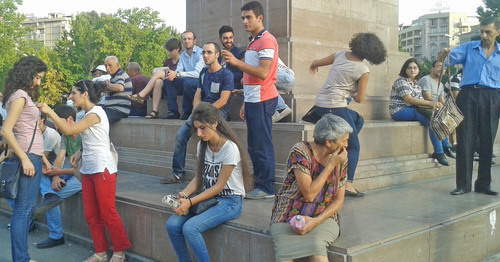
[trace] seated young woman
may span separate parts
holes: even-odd
[[[294,145],[290,151],[286,168],[286,176],[279,192],[276,196],[271,219],[271,233],[273,238],[276,261],[289,261],[300,258],[308,257],[310,261],[328,261],[327,254],[327,247],[331,245],[340,234],[338,213],[343,206],[348,165],[346,148],[349,135],[354,130],[347,121],[338,116],[329,113],[324,115],[316,124],[313,135],[314,142],[303,141]],[[301,215],[305,221],[305,225],[301,228],[291,226],[290,220],[297,215]]]
[[[213,105],[203,102],[196,107],[191,116],[194,129],[200,139],[197,150],[198,160],[196,175],[186,187],[178,193],[180,206],[174,210],[175,214],[170,217],[166,224],[168,234],[179,261],[191,261],[187,247],[186,240],[192,249],[197,261],[210,261],[207,249],[201,233],[217,226],[229,220],[237,218],[241,214],[243,197],[253,184],[245,149],[241,145],[235,134]],[[198,215],[191,212],[185,214],[190,207],[210,198],[215,198],[219,203]]]
[[[400,77],[395,81],[392,87],[390,98],[389,111],[392,118],[397,121],[418,121],[425,126],[429,126],[430,122],[430,115],[426,114],[426,108],[429,113],[435,104],[438,109],[444,105],[440,102],[424,100],[421,87],[417,84],[420,77],[420,68],[418,63],[415,58],[409,58],[403,65],[399,74]],[[429,127],[429,136],[433,146],[434,152],[431,157],[437,160],[441,165],[448,166],[449,164],[444,154],[443,145],[434,132]]]

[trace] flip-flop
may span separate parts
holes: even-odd
[[[345,190],[345,196],[357,197],[361,197],[364,196],[364,193],[360,192],[356,189],[355,190],[354,188],[355,192],[347,190]]]

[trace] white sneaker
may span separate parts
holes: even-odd
[[[272,122],[274,123],[279,121],[293,112],[292,111],[289,107],[285,107],[287,108],[283,109],[281,113],[278,111],[275,112],[272,117]]]

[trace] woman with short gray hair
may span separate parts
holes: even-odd
[[[353,130],[346,120],[332,114],[325,114],[316,124],[314,131],[314,142],[303,141],[294,145],[290,151],[287,163],[285,179],[281,188],[276,196],[271,219],[271,229],[277,261],[287,261],[304,257],[308,257],[313,261],[328,261],[327,254],[327,247],[333,244],[334,240],[339,236],[339,218],[337,214],[343,205],[347,175],[347,142],[349,135]]]

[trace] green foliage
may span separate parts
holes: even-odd
[[[8,71],[21,55],[17,48],[23,37],[26,35],[27,29],[20,27],[25,18],[23,15],[16,13],[17,5],[23,4],[21,0],[0,0],[0,75],[0,89],[3,89],[5,78]]]
[[[420,67],[421,76],[425,76],[429,74],[432,67],[432,63],[433,61],[425,57],[424,57],[420,63],[419,65]]]
[[[123,69],[125,69],[129,62],[138,62],[141,66],[144,74],[149,76],[155,67],[160,67],[168,54],[163,48],[164,42],[173,37],[180,38],[180,34],[173,28],[165,25],[163,20],[159,19],[159,13],[149,8],[120,10],[115,14],[98,13],[94,11],[78,14],[72,22],[70,32],[65,32],[62,39],[56,43],[56,47],[52,50],[35,41],[26,41],[25,36],[29,29],[21,26],[25,18],[23,15],[16,13],[17,5],[21,4],[23,0],[0,0],[0,52],[0,87],[3,87],[5,77],[8,71],[12,66],[23,54],[30,55],[36,55],[47,63],[49,69],[43,81],[40,102],[44,102],[50,105],[55,105],[61,101],[61,95],[69,92],[72,85],[80,79],[90,79],[92,69],[99,65],[104,63],[105,57],[112,55],[117,56]]]
[[[164,43],[172,37],[179,37],[179,33],[171,27],[167,27],[159,17],[158,12],[148,8],[141,9],[135,8],[134,9],[120,10],[114,15],[104,14],[99,14],[94,11],[86,13],[80,13],[72,23],[72,30],[58,44],[58,51],[65,59],[67,66],[74,75],[74,80],[85,78],[90,78],[90,71],[97,66],[104,63],[106,57],[112,55],[117,56],[123,69],[125,69],[129,62],[137,62],[142,66],[144,75],[150,75],[153,68],[161,66],[167,52],[162,48]]]

